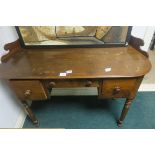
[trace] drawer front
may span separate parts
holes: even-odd
[[[15,92],[16,94],[19,98],[19,99],[24,100],[43,100],[48,98],[47,95],[47,93],[46,93],[42,84],[39,80],[29,80],[31,81],[27,80],[11,80],[10,82],[11,86]]]
[[[106,79],[108,80],[103,80],[103,82],[101,90],[101,97],[104,98],[134,98],[137,92],[139,86],[141,82],[141,79],[109,79],[111,80]]]
[[[100,81],[98,80],[93,79],[91,80],[87,79],[89,80],[83,79],[76,79],[78,80],[74,79],[65,80],[61,79],[63,80],[47,80],[45,83],[47,88],[66,88],[81,87],[99,87],[99,85]]]

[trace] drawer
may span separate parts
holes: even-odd
[[[141,78],[140,80],[138,79],[133,78],[135,79],[130,78],[132,79],[111,79],[103,80],[102,89],[101,87],[100,97],[105,98],[134,98],[137,92],[139,86],[141,82]]]
[[[10,80],[11,87],[12,87],[19,99],[24,100],[43,100],[48,98],[47,95],[47,94],[42,84],[39,80]]]
[[[86,79],[73,79],[65,80],[61,79],[63,80],[47,80],[45,83],[46,87],[49,88],[67,88],[82,87],[99,87],[99,80],[91,79],[92,80]]]

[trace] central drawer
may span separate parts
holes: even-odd
[[[67,80],[61,79],[63,80],[46,80],[45,83],[46,87],[49,88],[68,88],[83,87],[99,87],[99,85],[100,81],[95,79],[89,79],[91,80],[87,79],[71,79]]]

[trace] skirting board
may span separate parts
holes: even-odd
[[[21,109],[21,110],[18,117],[14,128],[22,128],[24,124],[27,114],[25,113],[23,109]]]
[[[22,128],[23,126],[27,115],[25,111],[24,112],[24,108],[21,108],[20,112],[18,117],[14,128]],[[32,103],[32,101],[26,101],[29,102],[29,105],[33,104]]]
[[[76,96],[83,95],[81,96],[97,95],[97,89],[95,88],[74,88],[76,89],[72,88],[57,88],[53,89],[53,90],[51,94],[53,96],[65,96],[69,95]],[[26,114],[21,108],[21,111],[18,118],[16,123],[15,128],[22,128],[24,124],[26,118]],[[155,84],[142,84],[139,89],[138,91],[155,91]]]
[[[138,91],[155,91],[155,84],[141,84],[141,85]]]

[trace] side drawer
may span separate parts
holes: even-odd
[[[11,87],[12,87],[19,99],[24,100],[43,100],[48,98],[48,96],[42,84],[39,80],[10,80]]]
[[[105,98],[134,98],[136,94],[140,84],[142,80],[142,78],[136,79],[137,78],[133,78],[129,79],[111,79],[103,80],[102,89],[101,87],[100,97]]]

